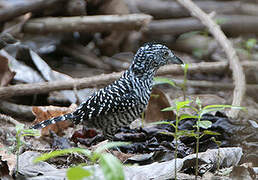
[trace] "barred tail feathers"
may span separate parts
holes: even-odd
[[[60,116],[55,117],[41,122],[37,124],[32,126],[31,128],[34,129],[41,129],[49,125],[54,124],[61,121],[70,120],[74,119],[73,113],[68,113],[70,114],[67,114]]]

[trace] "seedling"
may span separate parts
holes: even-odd
[[[219,133],[206,130],[212,126],[212,122],[207,120],[203,120],[203,115],[210,112],[223,110],[226,108],[232,108],[244,110],[245,108],[237,106],[227,105],[210,105],[203,107],[199,98],[197,98],[195,102],[197,104],[198,108],[196,108],[190,105],[193,101],[185,100],[187,101],[175,102],[176,106],[174,107],[169,107],[162,110],[163,111],[176,111],[176,122],[175,124],[168,122],[158,122],[154,124],[168,124],[174,127],[175,131],[174,133],[165,133],[174,136],[175,142],[176,140],[175,155],[174,153],[175,159],[175,180],[176,178],[176,161],[177,155],[178,139],[182,136],[191,136],[196,138],[196,167],[195,173],[196,177],[195,177],[197,180],[198,172],[198,160],[199,146],[200,138],[201,138],[205,135],[220,135]],[[196,124],[193,126],[196,128],[196,132],[192,131],[178,130],[178,125],[180,121],[184,119],[187,119],[190,118],[196,119]],[[179,114],[182,109],[185,109],[188,108],[192,109],[195,113],[195,115],[186,114],[182,114],[179,118]],[[204,131],[200,132],[200,128],[205,129]]]
[[[216,139],[217,138],[213,137],[210,139],[217,144],[216,145],[218,146],[218,154],[217,158],[218,156],[217,161],[217,171],[219,171],[220,163],[221,158],[220,157],[220,151],[221,141],[216,140]]]
[[[94,152],[92,152],[86,149],[79,148],[75,148],[62,150],[58,150],[48,153],[46,153],[35,159],[34,162],[44,161],[58,156],[67,154],[72,153],[79,153],[84,155],[88,157],[90,161],[94,164],[98,161],[100,162],[100,166],[104,174],[106,180],[123,180],[124,176],[123,167],[121,163],[116,157],[111,154],[105,153],[103,153],[104,150],[119,146],[128,145],[128,143],[122,142],[111,142],[109,143],[108,143],[103,146],[98,147]],[[94,172],[85,169],[80,166],[74,166],[76,167],[72,167],[67,170],[67,176],[68,180],[81,180],[85,178],[86,177],[94,175]]]
[[[24,129],[24,125],[22,124],[18,125],[16,125],[16,144],[17,142],[16,147],[16,174],[17,176],[19,165],[19,155],[20,149],[25,142],[23,142],[22,137],[27,136],[40,136],[40,134],[38,130],[32,129]]]
[[[193,127],[196,127],[196,132],[194,136],[196,139],[196,164],[195,179],[197,179],[198,173],[198,162],[199,144],[199,139],[205,135],[219,135],[219,133],[214,132],[206,130],[202,132],[202,135],[200,132],[200,128],[207,129],[210,127],[211,127],[212,123],[211,121],[203,120],[203,115],[211,112],[224,110],[226,108],[232,108],[244,110],[245,108],[239,106],[225,105],[208,105],[204,107],[203,108],[199,98],[197,98],[196,101],[195,101],[198,107],[198,109],[194,108],[192,108],[195,112],[197,114],[197,118],[196,125]]]
[[[248,53],[248,56],[250,60],[251,58],[251,53],[255,46],[257,42],[256,39],[252,38],[248,39],[245,43],[245,47]]]

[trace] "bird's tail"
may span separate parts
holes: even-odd
[[[32,126],[31,129],[40,129],[52,124],[54,124],[61,121],[70,120],[74,119],[73,113],[68,113],[70,114],[67,114],[60,116],[49,119],[41,122]]]

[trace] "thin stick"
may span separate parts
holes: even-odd
[[[2,114],[0,114],[0,120],[6,120],[4,121],[9,122],[16,126],[22,124],[20,123],[16,120],[9,116]]]
[[[245,77],[242,66],[241,65],[234,49],[230,41],[226,38],[225,34],[221,31],[220,27],[204,12],[195,4],[190,0],[178,0],[176,1],[190,11],[191,15],[196,17],[207,27],[214,37],[222,47],[224,50],[227,56],[232,74],[235,86],[233,93],[233,100],[232,105],[235,106],[240,106],[244,96],[246,87],[245,82]],[[230,117],[235,118],[238,116],[239,110],[233,109],[231,109],[228,114]]]
[[[27,3],[18,3],[15,5],[10,7],[2,8],[1,7],[0,14],[0,22],[6,21],[24,14],[30,12],[39,10],[43,10],[44,8],[48,8],[53,6],[54,5],[59,2],[66,1],[68,0],[34,0],[32,1],[24,1]]]
[[[22,84],[5,87],[0,87],[0,98],[7,98],[15,96],[27,95],[32,94],[40,94],[58,90],[72,90],[75,85],[78,89],[90,87],[100,87],[109,84],[117,79],[121,76],[123,72],[119,72],[117,73],[105,74],[89,77],[74,79],[68,81],[64,80],[48,82],[37,83],[31,84]],[[203,62],[201,63],[189,64],[188,74],[189,73],[203,72],[208,73],[222,73],[226,71],[228,67],[227,62],[218,62],[212,63]],[[183,75],[184,72],[180,66],[172,65],[168,65],[163,67],[158,71],[158,75]],[[242,63],[245,68],[252,67],[252,68],[256,67],[258,70],[258,62],[247,61]]]
[[[41,33],[62,32],[73,32],[77,31],[82,32],[102,32],[118,30],[123,31],[134,30],[138,30],[146,26],[151,20],[152,16],[145,14],[128,14],[124,15],[106,15],[86,16],[64,17],[55,17],[41,18],[29,20],[24,26],[22,30],[26,33]]]

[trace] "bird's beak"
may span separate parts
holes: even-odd
[[[174,64],[184,64],[184,62],[178,57],[174,55],[174,56],[169,58],[169,61]]]

